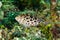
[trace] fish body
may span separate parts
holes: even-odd
[[[39,24],[39,19],[34,17],[35,16],[31,17],[30,15],[26,16],[28,15],[21,15],[23,16],[20,15],[15,18],[18,23],[24,25],[25,27],[36,26]]]

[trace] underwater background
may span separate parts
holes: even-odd
[[[60,40],[60,0],[0,0],[0,40]]]

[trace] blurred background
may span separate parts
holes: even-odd
[[[0,40],[60,40],[60,0],[0,0]],[[15,19],[16,15],[17,16],[23,14],[30,14],[35,16],[36,17],[40,19],[40,22],[38,26],[28,27],[30,28],[24,27],[24,26],[19,24]]]

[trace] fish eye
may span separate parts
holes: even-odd
[[[25,21],[25,18],[24,19]]]

